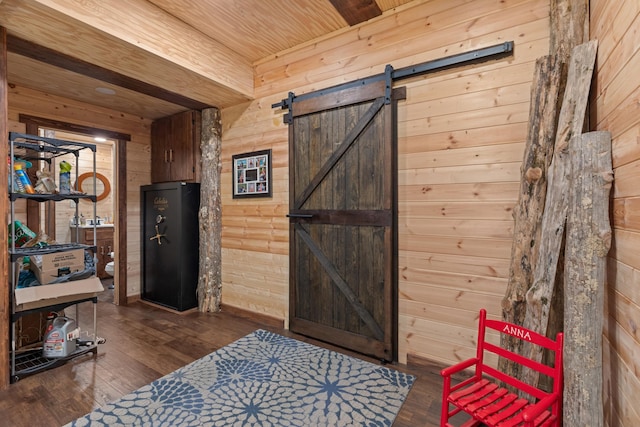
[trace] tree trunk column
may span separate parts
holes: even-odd
[[[197,290],[199,312],[220,312],[222,278],[221,277],[221,231],[222,227],[221,218],[221,162],[220,158],[221,150],[221,137],[222,131],[220,111],[216,108],[202,110],[201,153],[202,169],[201,178],[199,221],[199,234],[200,238],[199,251],[199,272]]]

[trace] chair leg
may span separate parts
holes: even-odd
[[[451,380],[448,376],[444,378],[444,383],[442,386],[442,405],[440,409],[440,427],[447,427],[447,423],[449,420],[449,402],[447,402],[447,397],[451,388]]]
[[[444,377],[443,392],[442,398],[441,415],[441,420],[440,427],[447,427],[448,423],[448,413],[449,411],[448,396],[450,392],[450,377]]]

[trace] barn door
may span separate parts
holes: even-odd
[[[290,95],[289,115],[290,199],[290,330],[385,360],[396,360],[397,310],[396,237],[396,164],[395,105],[388,80],[384,78],[294,98]]]

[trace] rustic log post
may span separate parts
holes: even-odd
[[[524,322],[526,310],[526,294],[533,280],[533,270],[537,260],[540,241],[540,227],[544,210],[547,185],[547,175],[552,156],[556,132],[556,125],[566,76],[563,75],[563,64],[555,54],[537,59],[530,95],[530,109],[528,131],[524,156],[521,168],[520,193],[518,202],[514,209],[514,234],[511,253],[511,262],[507,290],[502,301],[502,320],[520,325]],[[505,358],[499,358],[499,369],[516,377],[520,376],[520,365]],[[522,340],[512,338],[502,333],[501,346],[515,352],[520,353]]]
[[[564,323],[565,327],[564,374],[564,426],[603,426],[602,373],[602,345],[606,257],[611,245],[612,234],[609,216],[609,195],[613,179],[611,152],[611,134],[605,131],[588,133],[571,140],[571,193],[567,224],[565,275]]]
[[[547,334],[550,309],[568,208],[567,192],[569,188],[569,142],[572,137],[578,137],[582,133],[597,47],[596,40],[574,47],[568,72],[567,85],[558,122],[553,158],[549,171],[548,186],[542,223],[541,245],[534,273],[534,281],[526,296],[527,304],[524,326],[542,334]],[[538,361],[542,360],[542,352],[532,346],[528,346],[527,352],[531,358]],[[524,374],[525,382],[538,385],[538,374],[530,371]]]
[[[219,109],[214,108],[202,110],[201,156],[202,160],[201,187],[201,197],[199,215],[199,234],[200,238],[199,253],[199,272],[197,290],[199,312],[220,312],[222,278],[221,277],[221,187],[220,183],[221,169],[220,155],[221,151],[221,137],[222,129]]]
[[[550,15],[550,51],[559,57],[562,62],[568,63],[573,50],[576,46],[589,41],[589,0],[551,0]],[[564,315],[563,311],[564,293],[563,279],[564,247],[562,243],[554,290],[551,300],[551,304],[546,333],[548,337],[555,337],[557,333],[564,330],[563,321]],[[551,363],[554,355],[547,351],[543,359],[543,363]],[[587,121],[583,130],[588,129]],[[540,387],[546,387],[541,382]],[[547,377],[541,380],[549,380]],[[588,114],[585,120],[588,120]]]
[[[589,0],[551,0],[550,5],[550,51],[557,55],[561,61],[567,61],[571,55],[573,48],[577,45],[587,42],[589,39]]]

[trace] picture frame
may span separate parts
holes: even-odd
[[[272,197],[272,170],[271,161],[272,149],[264,150],[232,155],[232,170],[233,176],[232,183],[233,187],[232,192],[234,199],[242,198],[265,197]]]

